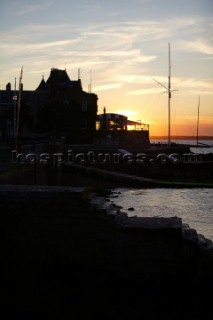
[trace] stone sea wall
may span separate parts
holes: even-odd
[[[166,218],[147,218],[129,217],[110,201],[106,201],[105,197],[92,193],[87,188],[75,187],[15,186],[7,186],[1,185],[0,191],[1,232],[4,236],[3,247],[4,262],[8,268],[15,265],[22,265],[26,267],[36,263],[67,263],[71,265],[80,266],[97,272],[111,274],[126,281],[141,283],[145,281],[162,281],[166,278],[173,279],[182,277],[193,283],[202,281],[207,277],[212,278],[213,255],[213,243],[186,225],[183,225],[181,219],[176,217]]]

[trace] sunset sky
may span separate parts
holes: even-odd
[[[4,90],[7,83],[11,82],[13,89],[15,80],[19,78],[21,68],[23,65],[23,79],[24,89],[35,90],[43,76],[47,79],[52,67],[66,69],[72,81],[77,79],[79,68],[84,90],[87,91],[90,84],[93,92],[98,95],[98,114],[102,113],[104,105],[107,111],[127,115],[130,120],[139,120],[150,124],[150,135],[167,135],[168,117],[167,92],[157,81],[168,87],[168,43],[171,43],[171,84],[172,90],[171,109],[171,135],[196,135],[198,102],[200,96],[200,122],[199,131],[200,135],[213,135],[213,0],[76,0],[48,0],[44,1],[16,0],[0,0],[0,90]]]

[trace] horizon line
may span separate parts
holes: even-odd
[[[197,139],[197,136],[193,135],[174,135],[170,137],[172,138],[170,139],[187,139],[185,138],[190,139]],[[155,138],[168,139],[168,136],[164,135],[151,135],[150,138],[151,139]],[[213,136],[207,135],[203,135],[199,136],[199,139],[213,139]]]

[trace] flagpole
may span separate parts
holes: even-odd
[[[19,136],[19,129],[20,113],[21,99],[22,83],[23,70],[23,66],[22,66],[19,79],[19,87],[18,102],[17,113],[16,130],[16,151],[19,152],[18,140]]]

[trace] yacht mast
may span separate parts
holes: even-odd
[[[161,86],[165,88],[167,90],[168,96],[168,144],[166,145],[170,146],[171,142],[171,122],[170,117],[171,117],[170,113],[171,105],[170,107],[171,93],[173,91],[177,91],[175,90],[171,90],[171,60],[170,47],[170,43],[168,43],[168,76],[168,85],[167,87],[158,81],[153,78],[152,79]]]
[[[13,97],[14,105],[14,123],[13,134],[15,140],[16,138],[16,112],[17,114],[16,105],[17,98],[16,85],[16,77],[15,79],[15,89]]]
[[[200,101],[200,97],[199,95],[198,106],[198,111],[197,124],[197,145],[198,147],[198,142],[199,136],[198,132],[199,124],[199,115]]]
[[[170,108],[171,92],[171,61],[170,46],[170,42],[168,45],[168,64],[169,62],[168,69],[169,69],[168,72],[168,146],[170,146],[171,142],[171,129],[170,126],[171,128],[170,120],[171,122],[170,117]]]
[[[20,113],[21,100],[22,84],[23,69],[23,65],[20,73],[19,84],[19,88],[18,103],[17,117],[16,130],[16,138],[18,141],[19,133],[19,129]]]

